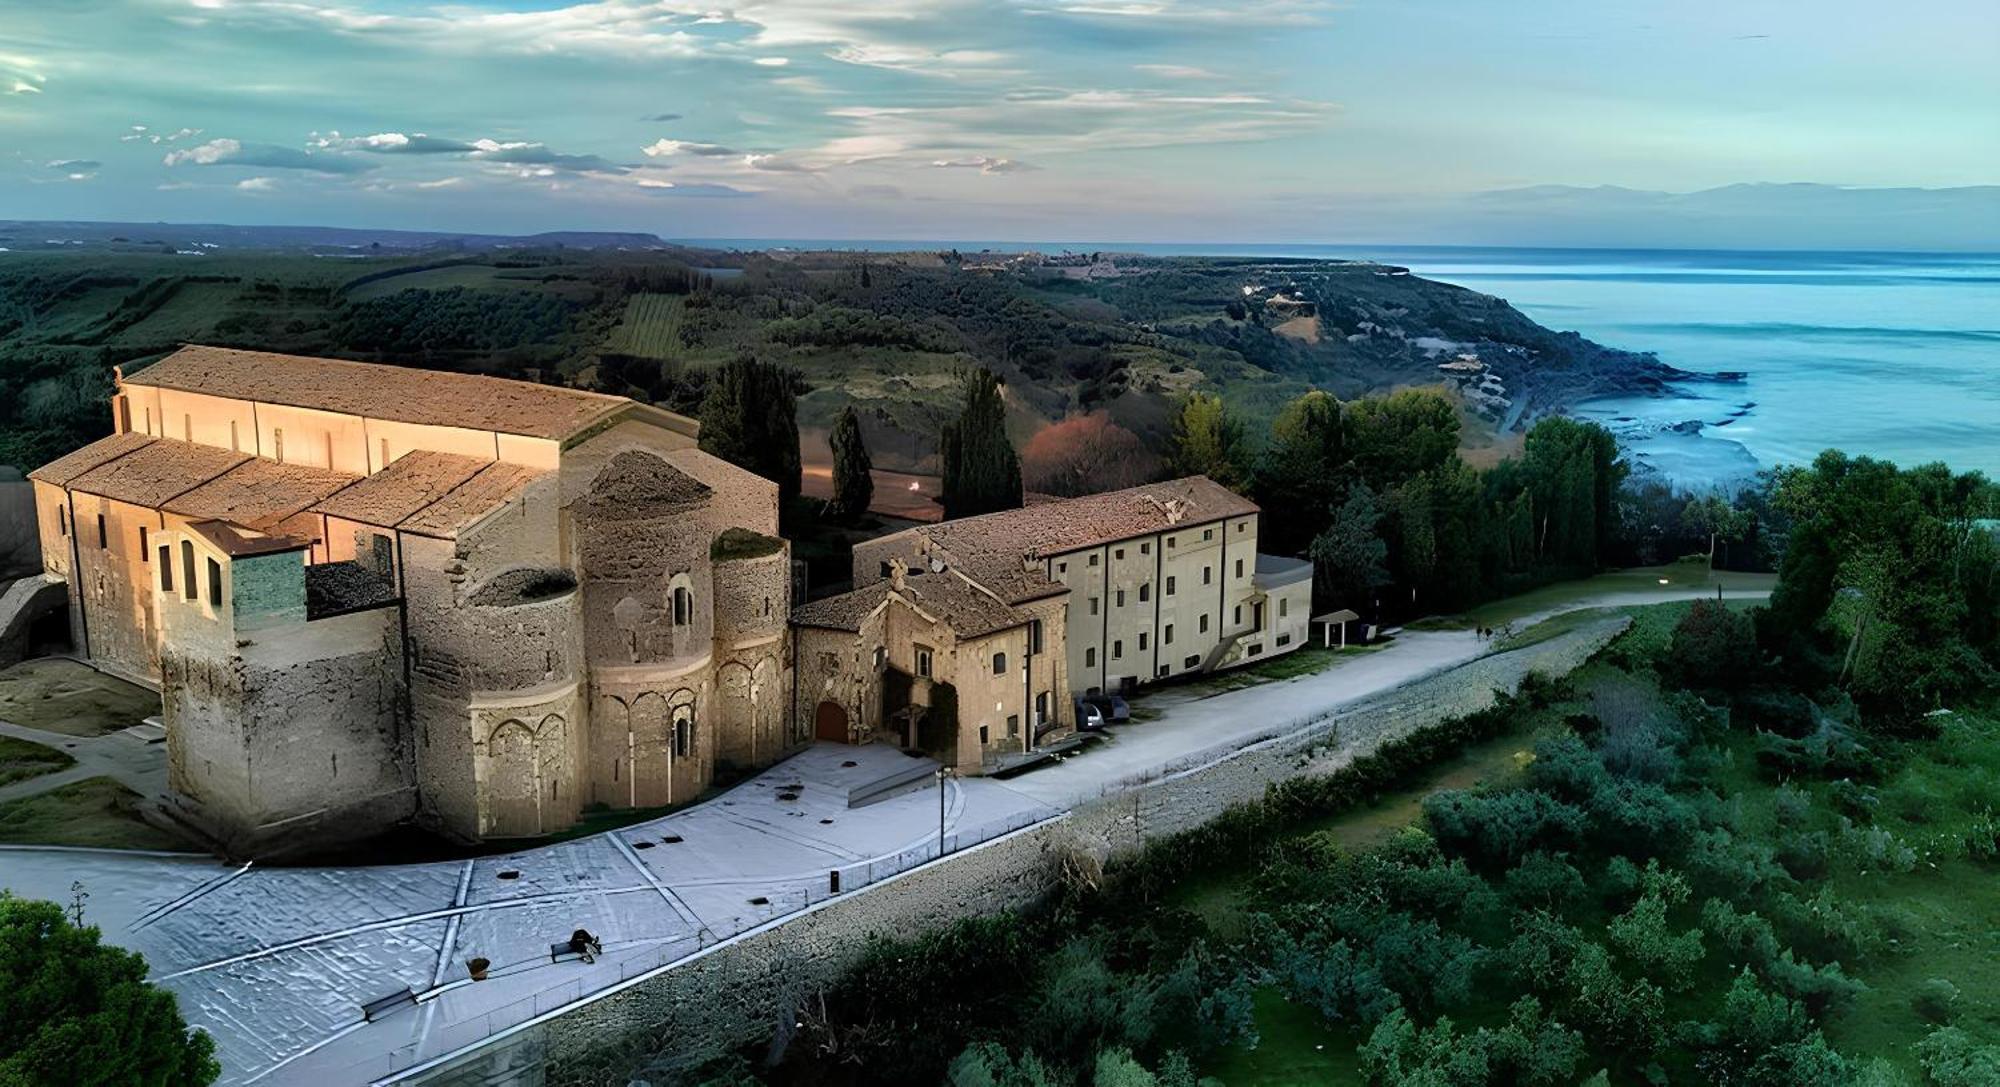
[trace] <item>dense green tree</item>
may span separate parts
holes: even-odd
[[[1357,400],[1346,404],[1342,416],[1344,449],[1362,480],[1377,489],[1386,488],[1445,464],[1456,455],[1461,427],[1456,408],[1440,391],[1425,389],[1403,389],[1384,396]]]
[[[826,511],[828,518],[837,521],[852,521],[867,513],[873,497],[872,462],[864,442],[857,412],[850,403],[838,416],[830,436],[832,459],[832,496]]]
[[[1617,525],[1614,495],[1627,474],[1627,466],[1620,460],[1615,438],[1604,427],[1557,416],[1540,420],[1525,436],[1523,463],[1533,500],[1537,553],[1544,559],[1578,569],[1594,569],[1611,548]]]
[[[1693,689],[1738,690],[1755,678],[1760,656],[1752,619],[1719,601],[1697,600],[1674,627],[1667,652],[1661,663],[1662,670],[1677,682]]]
[[[1268,519],[1260,528],[1260,546],[1279,554],[1302,554],[1327,527],[1333,517],[1333,505],[1326,496],[1339,494],[1347,467],[1340,404],[1331,393],[1314,389],[1285,404],[1272,424],[1272,438],[1259,464],[1255,480],[1254,495],[1264,508],[1285,513]]]
[[[1019,458],[1006,434],[1005,407],[997,377],[983,368],[966,371],[962,378],[963,401],[958,417],[944,427],[939,438],[942,467],[942,501],[945,518],[958,518],[1019,507],[1022,502],[1022,478]]]
[[[779,484],[781,502],[797,496],[801,485],[801,461],[796,409],[798,378],[793,371],[742,354],[717,370],[710,380],[702,408],[699,448]]]
[[[1333,511],[1331,521],[1311,542],[1310,555],[1315,564],[1316,582],[1326,600],[1367,611],[1376,590],[1389,583],[1390,577],[1386,564],[1388,549],[1378,530],[1384,516],[1373,493],[1364,484],[1351,484],[1346,496]]]
[[[1241,422],[1218,396],[1194,391],[1180,402],[1173,420],[1171,443],[1168,455],[1169,468],[1176,476],[1205,475],[1229,488],[1243,488],[1249,483],[1248,454]]]
[[[0,1083],[13,1087],[176,1087],[213,1082],[221,1073],[208,1035],[185,1026],[172,992],[146,983],[147,966],[142,956],[102,944],[98,928],[74,925],[54,903],[19,899],[0,891]]]

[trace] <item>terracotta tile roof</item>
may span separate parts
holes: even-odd
[[[212,447],[169,439],[153,439],[140,447],[96,467],[72,479],[68,485],[71,489],[158,510],[171,500],[206,483],[251,459],[248,455]]]
[[[411,423],[450,426],[560,440],[576,434],[633,402],[621,397],[491,377],[253,351],[190,345],[124,379],[126,384],[157,387]]]
[[[58,486],[66,486],[75,478],[107,462],[126,455],[151,443],[154,439],[135,431],[102,438],[30,472],[28,478]]]
[[[905,530],[883,540],[904,540],[913,554],[928,549],[939,558],[1014,605],[1064,592],[1063,586],[1024,564],[1024,558],[1049,556],[1224,518],[1258,513],[1257,504],[1200,475],[1101,494],[1039,503],[1026,507]]]
[[[308,466],[283,464],[265,458],[253,458],[208,482],[169,501],[163,509],[184,516],[227,521],[264,532],[275,531],[278,525],[354,482],[360,477]]]
[[[302,550],[310,546],[310,541],[293,537],[269,535],[245,529],[220,521],[207,520],[189,523],[188,528],[202,537],[231,558],[240,558]]]
[[[1224,518],[1258,513],[1258,505],[1202,475],[956,520],[914,530],[971,553],[999,549],[1019,554],[1052,555]]]
[[[406,531],[443,538],[456,538],[459,531],[509,501],[529,484],[549,473],[517,465],[495,462],[486,466],[476,474],[441,498],[413,514],[398,526]]]
[[[887,579],[850,592],[803,605],[793,610],[793,621],[799,625],[857,632],[863,620],[892,595],[949,626],[958,638],[973,638],[1023,625],[1029,621],[1028,615],[982,591],[954,572],[920,574],[912,570],[899,591]]]
[[[481,472],[491,462],[460,455],[421,450],[405,454],[383,469],[328,497],[311,508],[330,516],[382,527],[395,527]]]

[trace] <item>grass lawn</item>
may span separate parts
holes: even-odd
[[[46,792],[0,804],[0,842],[23,844],[63,845],[111,848],[194,851],[179,837],[146,823],[137,812],[138,795],[110,778],[96,777]]]
[[[74,761],[69,755],[36,743],[0,735],[0,785],[33,778],[71,766]]]
[[[59,658],[45,658],[22,663],[0,672],[0,720],[23,726],[77,736],[97,736],[135,725],[162,711],[159,696],[141,687],[110,677],[76,661]]]
[[[1496,627],[1604,594],[1655,594],[1682,593],[1694,586],[1713,592],[1718,587],[1730,591],[1752,590],[1769,591],[1775,584],[1775,574],[1722,571],[1710,572],[1702,562],[1686,562],[1614,571],[1583,579],[1556,583],[1481,605],[1459,615],[1434,617],[1409,624],[1410,629],[1463,629],[1471,627]]]

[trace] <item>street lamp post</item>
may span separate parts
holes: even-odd
[[[941,859],[945,854],[946,787],[946,782],[953,772],[950,768],[941,766],[936,772],[936,776],[939,792],[939,836],[938,855]]]

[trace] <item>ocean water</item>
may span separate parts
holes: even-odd
[[[1423,275],[1502,297],[1545,326],[1573,330],[1609,346],[1656,352],[1665,362],[1690,371],[1742,371],[1743,383],[1688,383],[1676,397],[1604,399],[1579,406],[1578,414],[1610,425],[1635,459],[1686,485],[1728,484],[1761,467],[1806,462],[1830,446],[1911,465],[1935,461],[2000,477],[2000,255],[1532,250],[1414,248],[1351,250],[1355,255],[1406,265]]]
[[[696,243],[885,250],[923,248],[1139,251],[1150,255],[1271,256],[1377,260],[1506,299],[1538,322],[1619,348],[1655,352],[1664,362],[1692,372],[1742,372],[1741,383],[1690,382],[1674,397],[1595,400],[1577,411],[1617,432],[1633,459],[1686,486],[1731,485],[1766,467],[1805,462],[1831,446],[1908,466],[1935,461],[2000,477],[2000,254],[1941,254],[1352,246],[936,241],[813,241],[761,239]]]

